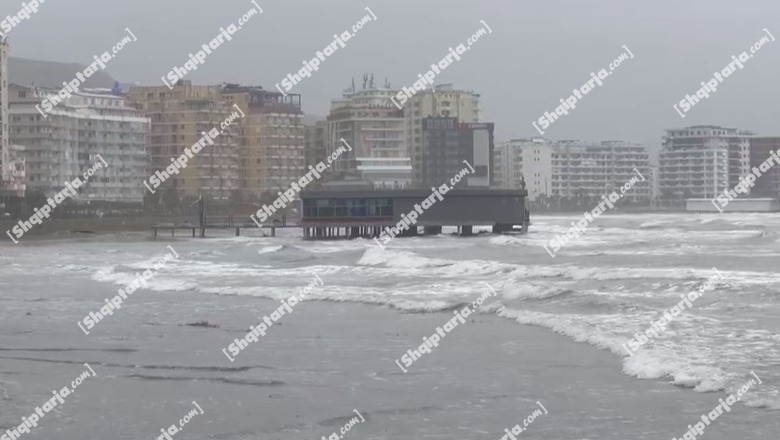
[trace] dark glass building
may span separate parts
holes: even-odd
[[[416,167],[413,171],[414,185],[419,188],[428,188],[441,185],[464,168],[464,159],[477,171],[467,177],[465,182],[461,183],[462,187],[488,187],[493,185],[493,176],[494,124],[475,122],[466,123],[458,122],[457,118],[443,117],[429,117],[422,120],[422,137],[420,150],[414,153]]]

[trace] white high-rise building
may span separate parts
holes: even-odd
[[[687,198],[714,198],[726,189],[731,189],[739,183],[740,179],[750,173],[750,140],[754,133],[736,129],[716,126],[692,126],[687,128],[666,130],[666,134],[663,139],[663,146],[659,156],[659,196],[665,202],[681,204]]]
[[[22,153],[25,157],[27,190],[50,196],[63,190],[66,181],[70,182],[77,177],[83,178],[83,173],[97,163],[102,163],[97,154],[109,165],[97,170],[88,182],[78,189],[78,195],[71,198],[76,202],[97,201],[102,202],[141,203],[146,190],[142,183],[148,176],[149,159],[146,151],[151,121],[135,109],[127,106],[124,97],[112,95],[108,90],[84,90],[63,101],[44,117],[35,107],[49,93],[57,93],[12,84],[9,89],[10,111],[12,126],[10,137],[14,144],[23,146]]]
[[[387,82],[382,86],[376,86],[372,77],[364,76],[362,89],[357,89],[354,85],[343,92],[342,99],[332,101],[330,113],[327,119],[327,154],[331,154],[343,145],[341,139],[345,140],[353,150],[342,155],[334,162],[333,171],[345,175],[349,174],[373,182],[376,187],[407,187],[411,182],[412,169],[404,136],[404,123],[403,112],[395,107],[390,98],[397,93]]]
[[[530,139],[515,139],[497,145],[495,150],[494,169],[496,173],[496,186],[503,189],[519,189],[526,188],[529,200],[533,200],[542,195],[550,196],[552,189],[552,144],[549,140],[542,138],[532,138]]]
[[[552,196],[572,199],[591,198],[595,199],[616,190],[634,177],[638,177],[635,167],[645,179],[634,185],[631,190],[625,193],[623,199],[640,204],[650,204],[653,196],[652,175],[649,153],[644,146],[621,141],[604,141],[600,143],[591,143],[579,141],[558,141],[554,146],[552,158]]]
[[[569,140],[553,142],[543,138],[509,140],[497,146],[494,161],[500,188],[519,189],[525,185],[530,200],[534,200],[542,196],[560,199],[595,199],[618,188],[637,175],[634,168],[638,170],[646,180],[638,183],[625,196],[626,200],[640,204],[650,204],[653,197],[652,173],[650,163],[649,153],[645,147],[621,141],[607,141],[596,143]]]

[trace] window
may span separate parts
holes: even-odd
[[[319,200],[304,200],[304,216],[311,218],[327,218],[331,217],[346,218],[356,218],[386,216],[392,216],[392,199],[321,199]]]

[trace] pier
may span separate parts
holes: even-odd
[[[206,230],[232,230],[236,237],[241,236],[241,229],[258,229],[258,226],[247,217],[247,221],[235,224],[233,216],[209,218],[200,224],[196,225],[189,223],[156,224],[151,227],[152,233],[152,238],[156,240],[162,230],[165,232],[170,231],[170,236],[175,237],[176,230],[191,232],[191,238],[197,238],[195,237],[206,238]],[[298,227],[284,224],[273,224],[271,225],[263,225],[259,228],[263,236],[276,237],[276,228],[283,228]],[[268,236],[265,231],[270,231]]]
[[[432,194],[430,190],[327,190],[317,189],[302,192],[303,215],[301,225],[304,239],[371,238],[379,237],[386,228],[392,228]],[[526,234],[530,224],[530,213],[525,206],[526,190],[502,190],[481,188],[474,189],[451,190],[420,213],[415,224],[399,232],[398,237],[442,234],[442,227],[456,227],[460,236],[471,236],[475,226],[491,226],[493,234],[513,233]]]

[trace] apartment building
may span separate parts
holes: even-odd
[[[727,188],[732,188],[738,184],[740,179],[750,173],[750,144],[753,133],[736,129],[716,126],[692,126],[687,128],[666,130],[666,134],[663,138],[662,150],[659,155],[659,182],[660,198],[671,205],[682,205],[685,199],[692,198],[709,199],[715,197]]]
[[[18,197],[23,197],[26,195],[27,183],[26,160],[26,147],[17,145],[10,145],[7,161],[4,165],[7,167],[6,181],[5,181],[7,193]]]
[[[317,121],[309,125],[304,125],[304,160],[307,165],[313,165],[326,160],[327,153],[328,131],[328,123],[325,121]],[[324,180],[328,176],[323,176]]]
[[[344,91],[341,99],[332,101],[330,112],[327,118],[327,153],[331,154],[342,145],[340,140],[344,139],[354,150],[341,155],[333,164],[333,172],[341,178],[348,176],[358,177],[374,183],[374,187],[405,187],[411,184],[412,169],[404,135],[404,119],[402,110],[397,109],[390,98],[397,93],[387,82],[382,86],[375,85],[373,76],[364,75],[362,89],[355,88],[354,79],[352,86]]]
[[[237,138],[240,149],[240,163],[239,174],[240,188],[246,200],[266,192],[276,193],[289,188],[290,183],[299,179],[308,170],[305,159],[305,137],[300,94],[290,93],[286,96],[278,92],[265,90],[260,87],[247,87],[234,84],[226,84],[221,91],[222,96],[229,107],[236,103],[247,115],[238,122]]]
[[[551,196],[574,199],[589,198],[595,199],[618,189],[637,175],[634,168],[646,179],[634,185],[629,192],[624,193],[623,200],[638,204],[650,205],[653,195],[652,174],[648,150],[643,146],[622,141],[604,141],[600,143],[591,143],[575,140],[569,141],[565,140],[556,142],[553,146],[552,157],[552,189]]]
[[[422,174],[422,168],[420,162],[423,156],[423,119],[433,117],[455,118],[457,122],[472,123],[479,122],[480,118],[479,100],[480,96],[472,91],[455,89],[452,84],[442,84],[417,93],[404,105],[403,112],[405,124],[405,136],[408,155],[412,158],[413,180],[419,182],[425,180]]]
[[[12,168],[8,163],[10,158],[9,111],[8,57],[10,49],[7,36],[0,36],[0,157],[1,175],[2,181],[7,183],[11,178]]]
[[[82,90],[63,101],[44,117],[35,107],[50,93],[57,92],[11,84],[9,88],[10,120],[10,142],[18,146],[14,152],[17,159],[11,162],[19,164],[18,155],[24,158],[27,192],[39,192],[49,196],[62,190],[65,182],[79,177],[96,163],[103,163],[97,156],[101,156],[109,166],[98,170],[88,183],[78,189],[78,195],[71,198],[77,202],[108,202],[141,204],[145,190],[142,183],[147,176],[148,157],[145,149],[150,128],[150,120],[141,113],[128,105],[124,97],[115,95],[104,89]]]
[[[490,187],[494,182],[493,174],[494,148],[494,123],[472,123],[460,122],[454,117],[429,117],[422,120],[421,148],[416,159],[418,180],[414,182],[415,187],[428,188],[449,182],[452,177],[465,167],[464,159],[476,170],[467,177],[465,187]]]
[[[171,90],[166,86],[131,87],[128,101],[151,120],[151,130],[148,148],[151,162],[147,177],[158,170],[164,170],[171,162],[171,158],[177,157],[202,138],[203,133],[220,126],[229,115],[237,111],[222,98],[223,85],[209,86],[194,85],[188,80],[181,80]],[[173,191],[180,199],[184,197],[194,198],[200,196],[218,201],[226,201],[240,189],[241,147],[239,143],[240,123],[235,122],[214,139],[214,145],[209,145],[188,161],[187,167],[170,177],[158,190]]]
[[[531,138],[529,139],[516,139],[501,143],[496,146],[494,158],[496,179],[495,180],[496,186],[503,189],[527,189],[529,200],[533,200],[542,195],[550,196],[552,192],[552,142],[543,138]]]
[[[776,199],[780,199],[780,164],[775,164],[765,172],[761,172],[761,177],[757,178],[755,185],[751,190],[751,194],[756,197],[772,198]],[[758,169],[760,165],[770,157],[772,152],[780,156],[780,137],[754,137],[750,139],[750,167]]]
[[[649,205],[653,198],[652,170],[648,150],[643,146],[622,141],[605,141],[598,143],[575,140],[552,141],[536,137],[537,138],[511,140],[500,144],[496,149],[495,161],[500,179],[497,186],[508,189],[516,189],[525,187],[532,201],[542,197],[546,198],[583,200],[596,199],[615,190],[637,175],[633,168],[637,168],[646,180],[637,184],[624,195],[625,200],[638,204]]]

